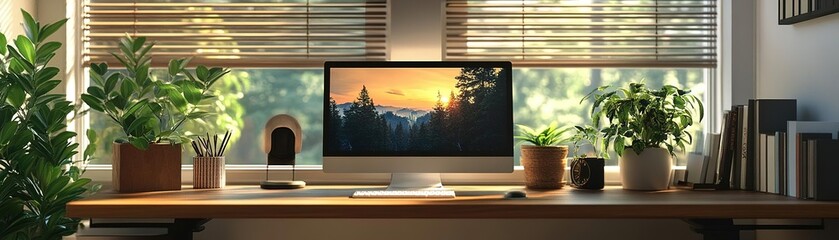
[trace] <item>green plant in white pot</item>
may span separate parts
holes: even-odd
[[[689,90],[683,90],[671,85],[666,85],[659,89],[650,89],[640,83],[631,83],[627,88],[611,89],[607,86],[598,88],[583,99],[593,98],[592,113],[593,122],[598,124],[603,116],[608,124],[601,132],[606,140],[606,149],[611,145],[620,156],[620,165],[623,188],[631,190],[660,190],[669,188],[672,163],[671,156],[675,156],[676,148],[684,150],[686,144],[692,143],[692,135],[685,129],[694,124],[694,114],[698,112],[699,122],[704,118],[704,108],[699,98],[690,94]]]
[[[568,146],[560,144],[571,142],[572,138],[565,134],[572,128],[558,128],[556,123],[552,123],[548,128],[538,131],[523,125],[518,125],[521,133],[514,138],[522,141],[531,143],[533,145],[521,145],[521,162],[525,169],[526,187],[536,189],[557,189],[562,187],[568,151]]]
[[[124,137],[115,140],[113,151],[113,181],[114,189],[119,192],[138,192],[164,190],[179,190],[181,185],[181,143],[189,140],[182,129],[184,122],[203,118],[208,115],[207,109],[213,96],[210,89],[221,77],[228,73],[228,69],[216,67],[210,68],[200,65],[193,69],[187,69],[189,59],[170,59],[165,76],[159,78],[151,72],[151,51],[154,44],[148,44],[144,37],[131,37],[127,36],[120,39],[119,47],[120,52],[111,54],[125,67],[124,71],[109,70],[107,63],[90,64],[91,85],[80,98],[93,110],[104,113],[115,124],[121,127]]]

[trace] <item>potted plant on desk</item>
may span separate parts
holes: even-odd
[[[593,98],[594,102],[592,106],[592,114],[593,122],[597,123],[605,116],[609,126],[603,129],[602,133],[606,141],[606,149],[611,144],[621,157],[619,162],[623,188],[630,190],[661,190],[669,187],[672,164],[671,156],[675,156],[674,151],[678,148],[684,150],[686,144],[692,143],[692,135],[684,129],[694,124],[694,112],[698,111],[700,122],[703,118],[704,110],[701,101],[687,90],[683,90],[671,85],[666,85],[659,89],[650,89],[640,83],[631,83],[629,87],[616,90],[608,90],[608,86],[600,87],[588,95],[583,99]]]
[[[518,125],[521,134],[514,138],[534,144],[532,145],[521,145],[521,162],[525,170],[526,187],[536,189],[560,189],[563,185],[563,180],[568,150],[568,146],[562,145],[558,145],[570,141],[571,137],[566,137],[565,134],[570,128],[559,129],[555,122],[548,127],[541,131],[536,131],[529,127],[522,125]]]
[[[576,133],[573,138],[574,140],[574,158],[570,164],[570,175],[569,180],[571,186],[580,189],[602,189],[604,186],[604,175],[605,159],[609,157],[607,152],[604,147],[604,142],[600,135],[600,129],[587,125],[585,126],[575,126]],[[585,145],[590,146],[592,151],[580,154],[580,149]]]
[[[227,69],[198,66],[193,70],[187,69],[188,59],[174,59],[170,61],[165,76],[159,78],[154,76],[150,70],[152,61],[150,52],[154,44],[147,44],[144,37],[135,38],[127,36],[120,39],[119,54],[112,54],[128,71],[109,71],[107,63],[91,64],[90,75],[93,82],[81,98],[91,109],[106,114],[113,123],[121,127],[124,138],[116,139],[113,150],[113,187],[118,192],[136,192],[170,190],[179,190],[181,186],[181,143],[189,140],[181,130],[184,122],[204,117],[208,114],[205,110],[207,100],[214,98],[209,90],[217,80],[229,72]]]

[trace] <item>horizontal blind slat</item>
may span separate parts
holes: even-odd
[[[190,63],[210,65],[219,64],[232,67],[272,67],[295,66],[320,67],[325,59],[370,60],[386,60],[387,0],[276,1],[268,3],[260,1],[228,3],[196,1],[192,2],[162,3],[149,0],[85,0],[83,4],[83,36],[85,64],[102,61],[114,64],[119,62],[109,54],[118,50],[118,40],[126,34],[147,37],[148,41],[156,43],[154,53],[155,59],[154,66],[165,66],[169,59],[189,57],[193,59]]]
[[[717,0],[595,0],[584,2],[571,0],[529,1],[447,0],[445,26],[446,60],[511,60],[518,66],[543,66],[547,65],[576,66],[583,64],[594,66],[699,67],[714,67],[716,63]]]

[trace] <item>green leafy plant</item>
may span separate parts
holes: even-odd
[[[604,145],[605,143],[604,139],[600,135],[600,130],[594,126],[588,125],[583,126],[575,126],[574,128],[576,132],[572,138],[574,142],[574,154],[579,157],[583,158],[588,157],[586,154],[579,154],[580,147],[586,144],[592,146],[594,153],[595,157],[605,158],[609,158],[609,154]]]
[[[126,138],[115,140],[119,142],[128,142],[139,149],[147,149],[150,143],[182,143],[190,140],[180,129],[187,120],[199,119],[208,115],[206,100],[214,98],[210,89],[216,81],[228,73],[228,69],[216,67],[210,68],[200,65],[193,69],[186,69],[190,59],[173,59],[169,62],[166,76],[161,78],[155,77],[150,71],[152,58],[150,53],[154,44],[146,44],[146,38],[126,36],[120,39],[119,54],[111,53],[124,67],[126,71],[109,71],[107,63],[91,64],[90,73],[93,83],[80,98],[93,110],[105,113],[114,123],[120,126]]]
[[[74,114],[75,106],[64,95],[52,93],[62,80],[54,79],[60,70],[47,65],[61,46],[59,42],[44,42],[47,38],[63,26],[67,19],[42,26],[23,10],[25,36],[19,36],[10,43],[4,34],[0,34],[0,239],[58,239],[76,232],[79,220],[66,217],[65,204],[95,190],[99,187],[90,183],[90,179],[82,178],[84,167],[93,152],[95,145],[90,145],[81,160],[73,160],[78,144],[71,141],[77,134],[66,130],[68,117]],[[89,138],[95,142],[95,134],[89,133]]]
[[[541,131],[537,131],[530,127],[523,125],[517,124],[520,134],[514,137],[520,141],[522,141],[531,143],[537,146],[552,146],[570,142],[574,139],[570,136],[566,136],[566,131],[567,133],[572,128],[558,128],[557,123],[555,122],[549,126]]]
[[[608,126],[601,131],[606,141],[606,150],[611,144],[620,156],[626,147],[633,149],[639,155],[645,148],[653,148],[666,147],[671,155],[675,155],[674,151],[677,147],[684,150],[686,144],[692,143],[692,135],[684,129],[694,124],[694,112],[698,112],[700,122],[704,116],[704,108],[700,99],[690,94],[689,90],[683,90],[671,85],[666,85],[659,89],[650,89],[641,83],[631,83],[628,87],[615,90],[610,90],[608,86],[599,87],[582,99],[594,99],[591,110],[593,123],[599,124],[602,117],[606,117]]]

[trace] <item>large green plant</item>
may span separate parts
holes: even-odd
[[[677,147],[684,150],[686,144],[690,144],[693,140],[691,134],[685,129],[694,123],[694,112],[698,112],[700,122],[704,116],[704,108],[699,98],[690,94],[689,90],[683,90],[671,85],[666,85],[659,89],[650,89],[641,83],[631,83],[627,88],[611,89],[607,86],[600,87],[582,99],[585,100],[591,98],[595,101],[591,109],[593,122],[598,125],[602,117],[606,117],[608,124],[601,132],[606,140],[606,150],[611,144],[620,156],[626,147],[633,149],[638,155],[646,148],[666,147],[671,155],[675,155],[674,151]]]
[[[162,142],[177,143],[190,141],[181,130],[184,123],[189,120],[199,119],[208,115],[206,101],[214,97],[210,89],[214,83],[230,71],[228,69],[213,67],[197,66],[194,70],[186,68],[190,59],[174,59],[169,62],[167,76],[159,79],[150,73],[152,57],[150,53],[154,44],[147,44],[144,37],[133,37],[127,36],[120,39],[119,52],[111,54],[125,67],[125,71],[109,71],[107,63],[91,64],[90,73],[93,83],[81,97],[91,109],[105,113],[114,123],[120,126],[126,138],[115,140],[119,142],[128,142],[140,149],[147,149],[149,144]]]
[[[80,177],[83,172],[82,166],[89,158],[95,145],[90,145],[80,162],[72,161],[79,144],[71,142],[77,134],[66,130],[68,117],[74,110],[74,105],[67,101],[65,95],[52,93],[62,80],[53,79],[60,72],[58,68],[47,66],[61,45],[57,42],[44,42],[47,38],[61,28],[66,20],[60,21],[42,26],[24,11],[23,11],[25,36],[19,36],[9,44],[4,34],[0,34],[0,239],[59,239],[75,232],[80,220],[66,217],[65,207],[68,202],[79,198],[88,191],[95,190],[96,186],[90,185],[90,179]]]

